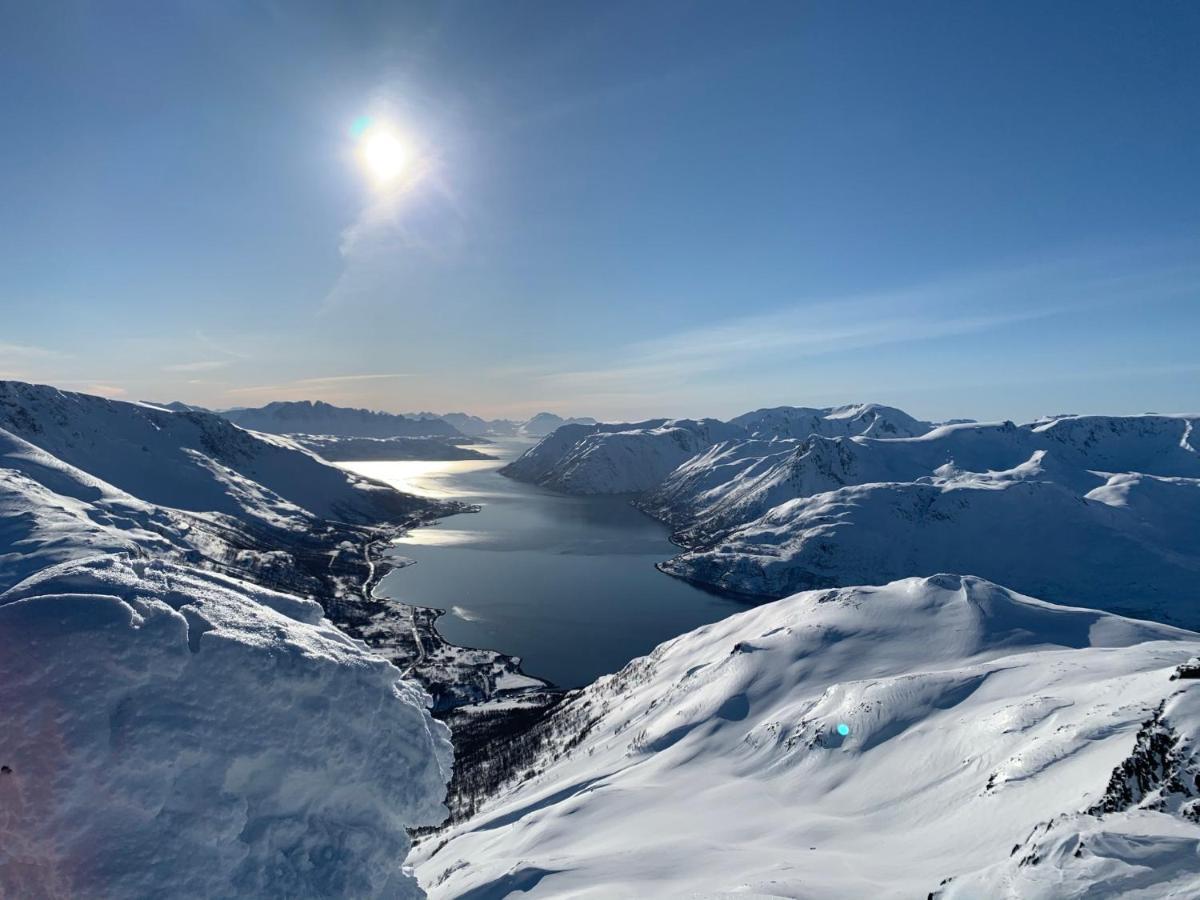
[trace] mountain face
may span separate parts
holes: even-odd
[[[225,514],[266,526],[303,528],[305,520],[317,517],[352,523],[398,521],[428,504],[329,465],[289,440],[252,434],[213,414],[193,411],[167,412],[157,408],[15,382],[0,382],[0,441],[9,441],[7,451],[18,461],[20,470],[38,480],[64,465],[146,503],[186,511]],[[34,464],[24,442],[52,458]]]
[[[893,408],[871,404],[821,409],[783,407],[758,410],[725,422],[713,419],[693,420],[656,420],[618,425],[606,424],[587,430],[553,431],[546,440],[504,470],[507,475],[570,493],[593,494],[643,492],[655,488],[685,461],[718,443],[751,439],[766,442],[807,437],[811,434],[834,436],[873,434],[884,436],[923,434],[930,427]]]
[[[644,499],[644,509],[673,523],[687,552],[661,566],[667,572],[741,593],[776,596],[816,587],[869,583],[948,570],[972,572],[1057,602],[1090,606],[1200,628],[1200,459],[1185,438],[1193,420],[1167,417],[1116,417],[1104,420],[1062,420],[1032,427],[967,425],[942,428],[914,440],[810,439],[791,451],[767,455],[752,446],[737,462],[740,468],[715,485],[708,485],[721,459],[691,460]]]
[[[820,410],[786,408],[755,411],[725,423],[662,421],[560,429],[502,471],[511,476],[570,493],[637,493],[636,506],[669,523],[686,552],[660,566],[664,572],[739,594],[774,598],[813,588],[870,584],[944,571],[971,572],[1052,601],[1100,608],[1200,628],[1200,458],[1191,438],[1197,419],[1171,416],[1059,417],[1027,425],[963,423],[932,428],[890,408],[867,405]]]
[[[564,425],[557,429],[534,448],[501,471],[511,477],[535,482],[554,489],[576,494],[619,494],[645,491],[656,484],[683,462],[715,441],[739,432],[737,428],[712,419],[700,420],[655,420],[633,424]]]
[[[327,435],[343,437],[446,436],[462,436],[453,426],[439,418],[414,418],[362,409],[354,409],[334,406],[320,401],[273,402],[261,408],[231,410],[220,413],[223,417],[247,429],[275,434],[296,434]]]
[[[590,686],[561,707],[541,732],[530,736],[526,766],[479,813],[415,849],[419,877],[434,897],[500,896],[507,888],[532,897],[707,896],[741,893],[777,897],[920,897],[994,864],[1009,865],[1009,852],[1045,822],[1111,802],[1130,811],[1120,823],[1091,824],[1092,830],[1175,835],[1174,841],[1147,847],[1089,840],[1082,864],[1065,852],[1043,853],[1039,865],[1046,884],[1074,863],[1084,878],[1101,879],[1113,859],[1144,884],[1172,883],[1185,872],[1193,892],[1200,881],[1194,858],[1200,829],[1191,815],[1197,722],[1171,703],[1179,691],[1194,710],[1198,682],[1171,678],[1200,648],[1200,635],[1093,611],[1045,604],[976,578],[940,575],[875,587],[809,592],[771,603],[681,636]],[[1170,749],[1141,733],[1166,699]],[[990,877],[947,896],[1043,896],[997,892]],[[1073,824],[1048,838],[1039,828],[1034,843],[1075,850],[1066,835]],[[1155,860],[1155,868],[1135,870],[1139,855]],[[1129,795],[1118,789],[1127,782],[1141,785]]]
[[[0,896],[150,896],[181,891],[194,896],[264,894],[419,897],[420,889],[399,866],[408,847],[407,828],[439,822],[450,760],[447,733],[428,713],[429,696],[419,685],[322,618],[322,604],[351,627],[383,605],[368,600],[376,572],[369,548],[405,525],[453,507],[412,497],[333,467],[291,441],[248,432],[211,413],[120,402],[23,383],[0,382],[0,701],[8,726],[0,730]],[[437,640],[408,622],[411,638],[435,647]]]
[[[928,432],[933,425],[915,419],[899,409],[871,403],[819,409],[811,408],[781,407],[757,410],[731,419],[729,423],[744,428],[748,435],[759,438],[804,438],[816,434],[827,436],[914,437]]]

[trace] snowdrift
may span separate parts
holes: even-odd
[[[108,555],[50,567],[0,595],[0,704],[5,716],[0,748],[0,896],[422,896],[413,878],[400,868],[410,844],[405,828],[439,822],[451,758],[447,729],[429,717],[425,692],[323,620],[318,604],[185,567]]]

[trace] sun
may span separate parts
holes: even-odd
[[[360,129],[358,135],[358,158],[365,171],[378,186],[389,186],[411,172],[415,158],[412,146],[396,131],[385,124],[372,122]]]

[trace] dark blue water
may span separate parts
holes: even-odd
[[[526,442],[510,441],[477,448],[504,457],[496,462],[379,462],[347,464],[349,468],[415,493],[482,504],[482,513],[451,516],[438,525],[416,530],[396,545],[397,552],[417,563],[386,575],[377,592],[412,604],[447,609],[437,626],[447,640],[460,645],[495,649],[522,658],[524,671],[564,687],[581,686],[647,652],[664,640],[747,608],[745,604],[707,592],[656,571],[653,564],[676,554],[665,527],[630,506],[627,498],[564,496],[503,477],[496,470],[530,445]]]

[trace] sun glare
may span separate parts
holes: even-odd
[[[384,124],[370,123],[361,128],[356,122],[355,130],[358,141],[358,157],[363,167],[372,180],[379,186],[389,186],[411,171],[414,160],[413,148],[394,130]]]

